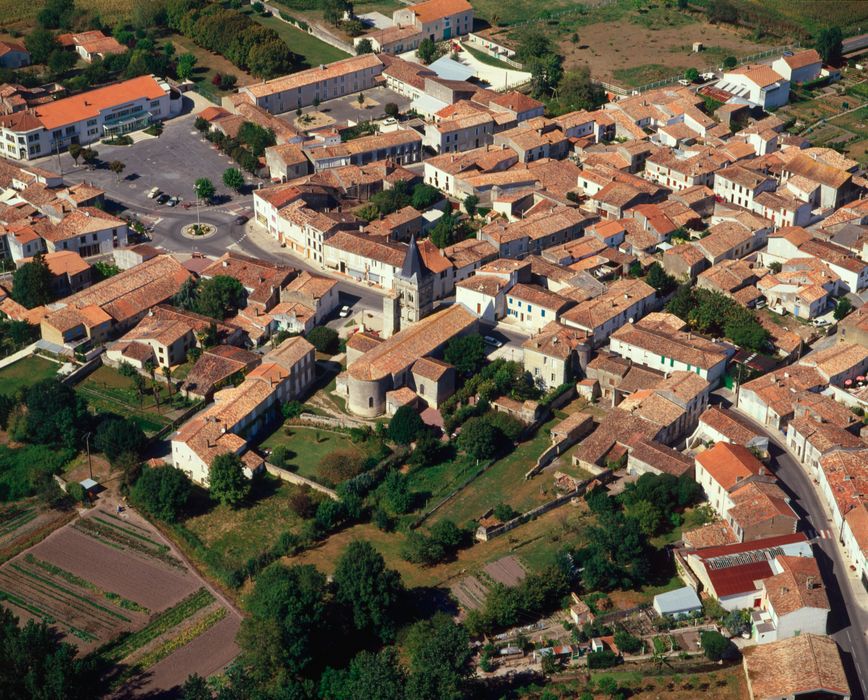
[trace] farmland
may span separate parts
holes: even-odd
[[[0,369],[0,393],[11,395],[15,393],[21,388],[25,388],[42,380],[56,376],[59,367],[57,363],[35,355],[31,355],[12,364]]]
[[[133,515],[119,516],[97,508],[0,567],[0,600],[21,619],[43,619],[56,629],[65,640],[77,646],[82,653],[98,650],[102,657],[116,665],[107,681],[116,688],[148,671],[147,682],[153,690],[171,688],[193,672],[214,673],[238,653],[233,640],[241,618],[217,599],[145,522]],[[207,637],[212,654],[187,658],[179,665],[172,656]]]
[[[112,25],[119,21],[129,19],[137,0],[76,0],[76,6],[98,15],[105,24]],[[45,4],[45,0],[35,0],[31,2],[20,2],[20,0],[0,0],[0,25],[4,26],[15,25],[28,25],[32,23],[37,13]]]

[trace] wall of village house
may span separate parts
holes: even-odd
[[[572,374],[568,371],[569,363],[559,358],[550,357],[544,354],[531,349],[524,348],[524,367],[533,377],[535,383],[542,383],[546,389],[551,389],[566,383]]]

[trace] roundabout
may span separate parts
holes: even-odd
[[[195,223],[186,225],[182,227],[181,231],[184,236],[191,239],[199,240],[211,237],[217,232],[217,227],[213,224],[202,222],[204,223]]]

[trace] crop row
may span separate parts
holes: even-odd
[[[205,588],[200,588],[182,601],[162,613],[146,626],[140,630],[119,639],[100,650],[102,656],[110,661],[118,662],[165,632],[176,626],[199,610],[210,604],[214,599],[213,595]]]
[[[152,558],[174,567],[184,569],[183,563],[178,559],[169,553],[168,548],[163,545],[159,545],[159,549],[147,546],[139,539],[131,537],[115,528],[96,521],[92,518],[83,518],[76,521],[74,528],[112,547],[131,550]]]
[[[151,538],[141,533],[116,523],[111,522],[99,516],[94,516],[94,519],[102,524],[116,529],[124,533],[129,536],[139,539],[151,545],[159,551],[168,551],[168,546],[155,541]]]
[[[149,609],[116,593],[103,590],[91,582],[78,576],[71,572],[47,561],[38,558],[29,553],[23,558],[27,563],[39,567],[47,572],[64,580],[68,583],[89,590],[102,596],[123,609],[148,614]]]
[[[12,590],[18,591],[20,596],[32,602],[48,612],[54,620],[66,624],[69,619],[85,619],[94,631],[107,637],[114,636],[120,622],[113,615],[105,614],[102,610],[83,604],[88,602],[42,582],[25,576],[9,568],[0,571],[0,584]]]
[[[228,612],[226,608],[221,606],[207,614],[190,626],[182,630],[178,635],[167,640],[142,656],[142,657],[128,668],[124,672],[116,681],[116,685],[120,685],[130,678],[150,668],[179,649],[188,644],[201,635],[224,618]]]
[[[6,600],[20,608],[32,614],[40,619],[48,625],[58,624],[57,620],[50,613],[18,596],[7,591],[0,590],[0,600]],[[72,635],[88,642],[96,640],[97,637],[88,631],[80,629],[63,621],[62,625],[67,628]]]
[[[36,518],[37,513],[35,508],[20,509],[16,508],[12,508],[0,515],[0,537],[5,536]]]

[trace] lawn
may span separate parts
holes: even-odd
[[[282,533],[300,524],[301,520],[290,508],[290,496],[298,487],[266,475],[258,485],[250,504],[237,509],[222,505],[214,505],[201,514],[186,519],[182,526],[197,537],[211,554],[228,569],[237,569],[251,557],[268,550]],[[316,493],[311,492],[312,499],[318,497]]]
[[[0,393],[10,395],[22,388],[26,388],[42,380],[56,376],[59,365],[54,362],[35,355],[31,355],[0,369]]]
[[[516,68],[484,52],[472,47],[467,43],[463,43],[462,46],[465,50],[482,63],[503,69],[516,70]]]
[[[356,447],[345,434],[322,429],[311,428],[303,426],[285,426],[281,425],[267,438],[261,443],[260,447],[272,450],[278,445],[284,445],[289,451],[287,468],[292,471],[311,479],[317,480],[319,475],[318,468],[323,457],[336,450],[343,449],[355,449]],[[285,427],[289,428],[292,434],[288,436],[285,433]]]
[[[172,408],[164,403],[168,398],[168,389],[164,384],[158,384],[159,410],[149,379],[147,391],[141,401],[131,378],[122,376],[117,370],[107,366],[101,366],[77,385],[76,391],[82,395],[94,411],[102,413],[112,413],[133,418],[146,433],[155,433],[171,422],[165,414]]]
[[[251,15],[252,19],[276,31],[294,53],[302,57],[303,65],[298,68],[306,68],[329,63],[349,57],[347,53],[275,17],[263,17],[256,15]]]
[[[532,438],[522,443],[512,452],[496,462],[433,516],[433,521],[448,518],[461,525],[481,517],[485,511],[501,502],[507,503],[519,512],[524,512],[555,497],[550,477],[543,475],[527,481],[523,476],[535,463],[538,457],[550,444],[549,431],[558,419],[552,419],[539,428]]]

